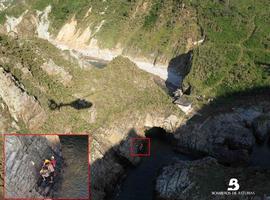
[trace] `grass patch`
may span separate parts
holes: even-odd
[[[194,0],[190,2],[197,10],[199,23],[204,31],[207,42],[195,50],[193,64],[191,72],[185,81],[189,82],[194,86],[196,94],[204,95],[213,97],[227,94],[233,92],[238,92],[255,87],[263,87],[270,84],[269,71],[267,68],[270,62],[269,54],[268,35],[266,29],[269,19],[269,13],[267,10],[266,1],[257,2],[251,1],[210,1],[200,1]]]
[[[126,119],[131,115],[143,117],[148,113],[155,113],[156,115],[169,116],[170,114],[181,115],[179,109],[171,103],[171,99],[168,96],[160,87],[156,85],[151,75],[139,69],[136,65],[125,58],[119,57],[110,62],[107,67],[102,69],[94,68],[90,70],[84,70],[79,67],[76,62],[71,62],[70,59],[63,57],[63,53],[45,40],[37,39],[25,40],[21,39],[17,41],[5,36],[0,36],[1,50],[0,54],[10,59],[10,63],[3,65],[5,69],[10,71],[16,78],[20,82],[24,85],[26,91],[31,95],[37,97],[42,106],[46,111],[48,118],[44,125],[38,132],[76,132],[87,131],[91,132],[101,127],[111,126],[116,121],[122,120],[124,124]],[[57,65],[62,67],[73,76],[72,83],[67,87],[65,87],[52,77],[45,73],[40,67],[43,63],[51,58]],[[69,103],[79,98],[85,99],[93,104],[93,108],[82,110],[77,110],[69,106],[63,107],[58,111],[53,111],[48,108],[48,103],[49,99],[53,99],[58,103]],[[32,75],[24,76],[22,70],[17,68],[18,63],[29,70]],[[91,112],[96,112],[95,121],[90,123]],[[21,133],[28,132],[27,128],[20,124],[21,129]]]

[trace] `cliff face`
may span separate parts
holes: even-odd
[[[232,108],[233,110],[224,112],[224,111],[217,114],[210,114],[209,116],[202,118],[194,116],[192,120],[191,118],[186,125],[181,127],[176,131],[175,136],[179,149],[190,152],[194,152],[212,156],[218,159],[219,161],[227,163],[248,163],[251,155],[250,152],[256,143],[256,142],[261,143],[266,142],[270,129],[269,110],[265,109],[269,107],[269,102],[261,102],[248,108],[246,107]],[[194,123],[195,120],[200,120],[201,123]]]
[[[22,197],[29,198],[29,197],[33,198],[42,197],[35,189],[39,173],[41,163],[43,159],[48,158],[53,154],[60,152],[60,142],[58,136],[10,136],[5,137],[5,197],[12,198],[17,198]]]
[[[148,0],[144,1],[128,1],[124,2],[112,1],[114,2],[93,0],[92,2],[80,0],[75,3],[61,2],[49,2],[38,1],[34,4],[30,1],[25,1],[20,3],[14,4],[15,8],[20,6],[20,11],[23,10],[19,16],[13,16],[13,9],[11,8],[2,12],[7,14],[6,20],[0,15],[0,23],[5,22],[2,27],[3,31],[9,32],[12,31],[24,36],[29,35],[37,35],[42,38],[47,39],[55,38],[57,42],[72,48],[90,51],[97,56],[113,57],[122,53],[142,57],[150,62],[167,63],[175,54],[184,52],[190,48],[196,45],[197,40],[201,39],[200,30],[197,24],[196,14],[196,10],[189,5],[181,2]],[[66,8],[68,12],[63,11],[60,7]],[[105,49],[101,53],[99,48]],[[114,51],[107,51],[112,48]],[[178,40],[180,36],[183,40]],[[80,13],[76,12],[81,9]]]
[[[8,107],[10,114],[14,119],[17,123],[20,119],[21,120],[31,129],[35,129],[41,126],[42,125],[46,118],[44,110],[41,107],[37,101],[34,97],[28,95],[24,90],[22,85],[18,83],[12,75],[11,73],[7,73],[4,69],[0,67],[0,96],[6,104]]]
[[[267,26],[269,17],[268,4],[266,0],[258,2],[249,1],[245,3],[206,0],[205,2],[183,0],[179,1],[171,0],[132,0],[123,2],[117,1],[105,1],[95,0],[91,1],[77,0],[76,3],[47,1],[38,0],[34,2],[28,0],[24,1],[14,1],[11,6],[5,5],[5,9],[0,13],[0,32],[12,35],[27,36],[36,36],[50,41],[63,49],[74,49],[87,56],[96,57],[109,60],[118,55],[126,55],[140,67],[149,68],[154,71],[156,66],[165,67],[157,71],[164,70],[168,67],[169,61],[182,55],[190,50],[194,50],[194,60],[191,72],[187,80],[195,89],[196,93],[210,97],[225,94],[229,92],[235,92],[254,87],[268,86],[270,81],[268,72],[269,55],[268,57],[269,42]],[[164,71],[162,73],[164,78]]]
[[[156,196],[158,200],[173,200],[192,199],[197,200],[220,199],[233,199],[230,196],[226,197],[218,195],[213,195],[212,192],[227,191],[228,185],[231,178],[236,177],[240,185],[240,191],[248,191],[256,193],[247,198],[246,195],[238,195],[237,199],[261,199],[260,195],[268,194],[269,188],[269,170],[258,170],[254,171],[254,169],[249,167],[236,167],[238,168],[227,167],[219,164],[215,158],[208,157],[198,160],[185,162],[181,161],[176,162],[165,167],[161,170],[156,182]]]

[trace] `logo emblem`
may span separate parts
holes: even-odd
[[[238,191],[240,187],[240,185],[238,183],[238,179],[234,178],[231,178],[229,182],[229,186],[230,186],[232,187],[228,187],[227,190],[230,191]]]

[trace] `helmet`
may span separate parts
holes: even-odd
[[[49,164],[50,162],[50,161],[46,159],[44,162],[45,164]]]
[[[54,156],[51,156],[51,159],[54,159]]]

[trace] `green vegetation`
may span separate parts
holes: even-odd
[[[162,4],[165,2],[162,0],[160,1],[158,1],[153,4],[151,8],[149,14],[145,17],[144,26],[146,28],[150,28],[150,29],[154,27],[157,21],[159,16],[159,12],[162,6]]]
[[[133,55],[143,56],[158,61],[167,62],[172,58],[187,51],[187,42],[189,38],[193,42],[202,38],[202,32],[205,36],[205,42],[201,45],[194,48],[192,69],[185,81],[193,86],[195,95],[204,95],[208,97],[213,97],[257,87],[269,86],[270,80],[269,72],[270,54],[269,55],[270,37],[268,27],[270,21],[268,1],[244,0],[229,1],[207,0],[203,1],[197,0],[122,0],[118,1],[110,0],[105,1],[95,0],[65,0],[61,1],[53,0],[46,1],[40,0],[28,0],[24,2],[18,1],[11,7],[0,13],[0,22],[5,14],[19,16],[25,9],[34,10],[42,10],[48,5],[52,5],[52,10],[49,16],[51,23],[51,31],[55,36],[62,26],[74,17],[78,22],[77,29],[82,32],[86,27],[90,26],[93,36],[97,38],[100,46],[106,48],[113,48],[119,44],[124,48],[124,52]],[[47,77],[47,88],[51,84],[56,85]],[[33,73],[38,76],[46,76],[40,74],[32,68]]]
[[[165,62],[178,55],[186,51],[187,38],[191,38],[194,41],[200,38],[200,32],[197,23],[195,9],[189,6],[182,7],[182,1],[176,0],[168,0],[164,1],[156,0],[123,0],[115,1],[111,0],[106,1],[94,0],[61,0],[63,1],[51,0],[47,1],[41,0],[28,0],[15,3],[5,11],[0,13],[0,23],[4,23],[4,15],[13,16],[19,16],[23,11],[27,9],[31,11],[36,10],[44,10],[46,6],[51,5],[52,9],[49,16],[51,22],[50,31],[56,35],[62,26],[74,17],[78,22],[78,28],[82,31],[89,26],[99,42],[99,45],[104,48],[111,48],[115,47],[119,44],[128,52],[134,55],[149,57],[154,60],[156,56],[158,61]],[[104,20],[102,27],[100,23]],[[91,12],[87,13],[91,7]],[[96,30],[100,27],[99,31]]]
[[[206,42],[201,46],[195,49],[192,70],[185,82],[190,82],[194,87],[195,93],[213,97],[217,95],[224,95],[233,92],[243,91],[250,88],[269,86],[270,82],[269,69],[270,60],[269,47],[269,42],[270,38],[269,31],[267,33],[267,27],[269,23],[270,16],[269,7],[267,1],[230,1],[199,1],[193,0],[190,5],[197,8],[199,22],[206,36]]]
[[[41,50],[39,47],[40,43],[31,40],[21,41],[21,43],[5,36],[1,35],[0,38],[1,49],[0,54],[2,58],[5,58],[9,61],[6,63],[1,65],[4,69],[11,72],[27,89],[27,91],[30,95],[35,96],[39,99],[45,101],[41,101],[44,105],[48,104],[44,98],[49,96],[53,97],[58,98],[63,95],[65,89],[57,81],[53,79],[40,68],[43,63],[49,59],[49,58],[45,51]],[[27,69],[31,73],[25,77],[21,68]],[[48,52],[51,50],[47,47]],[[41,91],[47,91],[45,93]]]
[[[83,31],[90,26],[93,35],[98,41],[100,46],[104,48],[113,48],[120,44],[124,49],[124,53],[145,57],[166,63],[172,58],[189,50],[188,41],[194,42],[202,38],[202,34],[205,35],[205,42],[199,46],[193,47],[193,59],[191,72],[184,80],[193,86],[193,94],[209,97],[222,96],[234,92],[241,92],[249,89],[270,86],[270,36],[269,32],[270,16],[269,2],[265,0],[134,0],[47,0],[15,0],[11,6],[0,13],[0,24],[5,23],[5,15],[19,17],[27,8],[29,11],[28,15],[35,14],[37,10],[43,10],[49,5],[53,6],[49,16],[51,22],[50,31],[55,37],[64,24],[69,22],[73,18],[77,20],[77,30]],[[36,97],[48,114],[48,118],[41,130],[36,132],[68,132],[93,131],[101,127],[109,126],[117,120],[126,123],[129,116],[143,116],[152,111],[165,115],[174,114],[179,115],[178,109],[172,104],[170,99],[154,82],[152,76],[140,70],[131,62],[123,57],[119,57],[110,62],[106,68],[102,69],[93,68],[89,69],[81,69],[77,63],[69,57],[68,53],[63,53],[46,41],[33,38],[15,40],[6,36],[0,35],[0,59],[8,59],[0,64],[5,70],[10,71],[25,88],[29,94]],[[62,67],[73,76],[72,83],[66,87],[39,67],[51,58],[57,65]],[[64,107],[57,111],[53,111],[48,108],[48,101],[52,99],[59,103],[70,103],[78,98],[82,98],[94,104],[92,108],[79,111],[70,107]],[[21,133],[28,132],[25,126],[19,123]],[[23,73],[22,68],[30,72],[27,76]],[[218,174],[213,170],[214,179]]]
[[[8,62],[0,65],[12,73],[20,83],[22,83],[29,94],[36,97],[48,114],[48,118],[43,127],[37,132],[56,132],[71,131],[75,132],[88,131],[90,132],[98,128],[109,126],[119,120],[125,123],[125,119],[132,113],[141,117],[154,110],[156,114],[167,115],[171,114],[180,115],[178,109],[172,104],[170,99],[165,92],[156,85],[151,75],[137,68],[136,65],[125,58],[119,57],[110,62],[104,69],[93,68],[86,70],[79,67],[77,63],[70,58],[68,52],[63,57],[63,53],[47,41],[33,38],[30,40],[20,39],[16,41],[6,36],[0,35],[0,41],[1,47],[0,52],[1,58],[8,58]],[[52,76],[43,71],[40,66],[51,58],[57,65],[62,67],[73,76],[72,82],[66,88]],[[58,111],[53,111],[48,108],[48,103],[51,98],[58,103],[69,103],[79,98],[82,98],[94,104],[92,108],[79,111],[69,106],[63,107]],[[31,74],[24,75],[22,67],[27,68]],[[89,122],[92,112],[96,113],[94,121]],[[22,128],[21,132],[26,132],[27,130]]]

